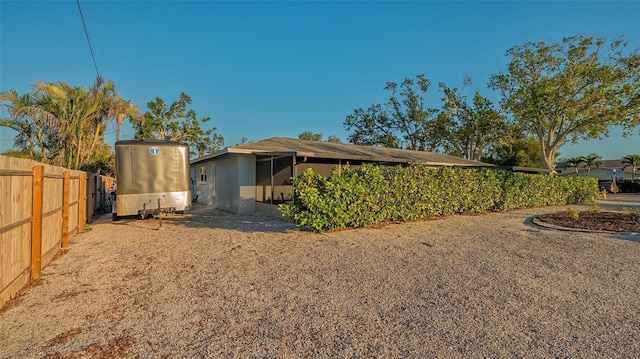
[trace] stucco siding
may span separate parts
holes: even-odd
[[[216,177],[217,187],[217,197],[214,206],[222,210],[237,213],[238,207],[239,189],[238,182],[239,178],[238,174],[239,168],[239,155],[235,154],[221,157],[216,161],[217,169]]]
[[[256,177],[256,165],[255,156],[243,155],[238,157],[238,182],[239,186],[237,213],[242,214],[247,214],[255,212],[256,187],[255,183]]]
[[[214,206],[216,197],[216,166],[215,162],[204,162],[196,165],[193,171],[194,175],[195,189],[195,193],[198,203]]]
[[[255,156],[243,154],[230,154],[192,165],[192,172],[195,184],[195,191],[198,203],[209,205],[222,210],[234,213],[246,214],[255,212],[255,163]],[[207,177],[203,178],[205,173]]]

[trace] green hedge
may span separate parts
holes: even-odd
[[[403,221],[462,213],[480,213],[520,208],[572,204],[595,199],[599,193],[596,179],[585,177],[556,177],[545,175],[535,175],[488,169],[464,169],[445,167],[428,167],[419,165],[390,167],[363,165],[360,169],[336,168],[329,178],[317,175],[310,169],[294,179],[294,201],[279,205],[280,212],[299,228],[317,231],[323,231],[348,227],[367,227],[378,223]]]

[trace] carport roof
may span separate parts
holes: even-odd
[[[193,164],[224,155],[228,153],[240,153],[258,155],[288,155],[302,157],[330,159],[353,160],[372,162],[404,164],[414,163],[419,164],[445,166],[482,167],[494,167],[487,163],[465,159],[453,156],[430,152],[396,149],[392,148],[368,146],[328,142],[323,142],[276,137],[237,146],[229,147],[215,153],[201,157],[192,161]]]

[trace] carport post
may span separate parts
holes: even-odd
[[[295,178],[296,176],[296,155],[295,153],[292,157],[292,178]],[[291,182],[292,188],[292,193],[291,198],[293,201],[295,194],[295,187],[293,179]]]
[[[270,204],[273,204],[274,188],[274,172],[273,174],[274,168],[274,159],[273,155],[271,155],[270,160],[270,165],[271,169],[270,174],[270,181],[271,193]]]

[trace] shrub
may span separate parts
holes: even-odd
[[[599,194],[596,179],[584,177],[554,177],[546,175],[533,175],[489,169],[465,169],[446,167],[430,167],[419,165],[388,167],[380,167],[367,164],[358,169],[345,167],[340,170],[335,169],[329,178],[315,175],[310,168],[293,180],[294,190],[294,201],[279,205],[280,213],[300,228],[316,231],[322,231],[348,227],[362,227],[384,222],[395,222],[462,213],[473,213],[531,207],[572,204],[595,199]]]
[[[632,219],[633,220],[637,222],[640,222],[640,209],[633,209],[628,207],[624,207],[622,208],[623,212],[628,213],[629,215]]]
[[[576,220],[578,220],[580,215],[578,210],[572,208],[568,208],[567,211],[568,216],[573,219]]]

